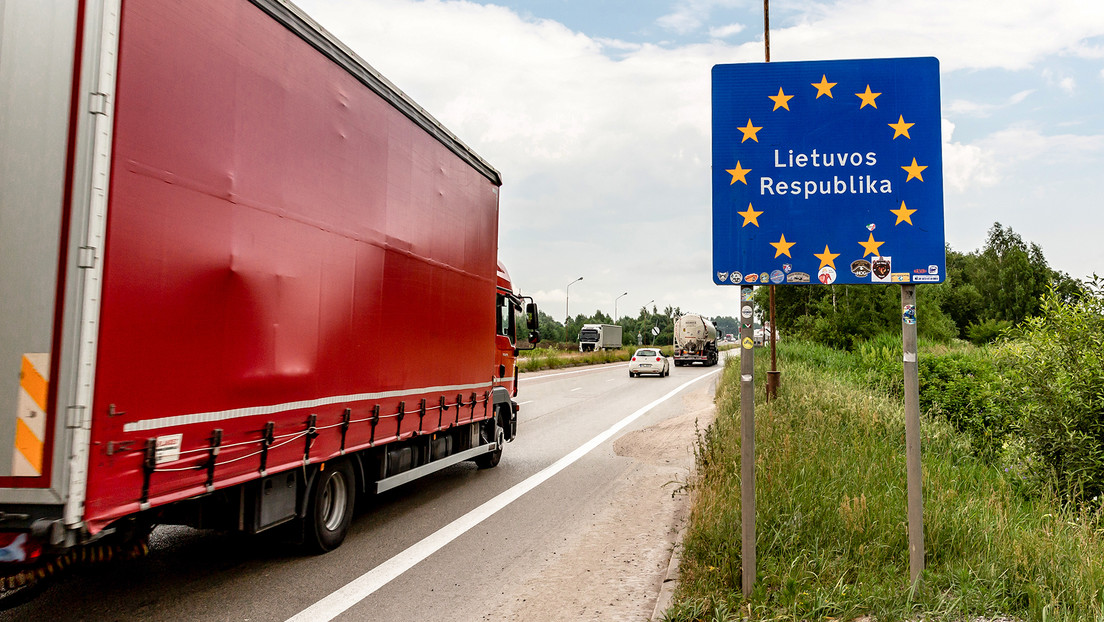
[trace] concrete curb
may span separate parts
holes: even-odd
[[[686,534],[687,527],[684,525],[678,532],[673,548],[667,571],[663,582],[650,620],[654,622],[662,620],[665,612],[671,606],[677,584],[679,566],[681,558],[682,543]]]

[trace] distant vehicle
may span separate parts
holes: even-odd
[[[637,377],[643,374],[656,374],[661,377],[670,375],[670,364],[668,359],[657,349],[646,349],[638,349],[634,354],[629,364],[629,377]]]
[[[763,346],[770,342],[771,329],[770,324],[756,327],[753,332],[753,338],[755,346]],[[782,339],[776,329],[775,334],[776,343]]]
[[[676,319],[674,326],[675,354],[674,358],[676,366],[688,365],[699,362],[707,366],[711,366],[717,363],[719,359],[717,343],[717,330],[713,323],[705,317],[698,314],[685,314]]]
[[[599,350],[618,349],[622,347],[622,329],[621,325],[601,324],[584,324],[579,333],[579,352],[585,352]]]

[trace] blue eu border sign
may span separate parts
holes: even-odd
[[[940,283],[945,277],[945,247],[938,59],[926,58],[759,63],[715,65],[712,72],[713,150],[712,156],[714,281],[718,285],[799,284]]]

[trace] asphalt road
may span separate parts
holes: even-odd
[[[240,621],[331,620],[483,620],[491,603],[507,602],[541,563],[558,553],[568,535],[603,503],[603,498],[634,466],[634,458],[617,455],[612,446],[620,436],[682,415],[684,392],[711,390],[718,368],[672,367],[670,376],[629,379],[626,363],[522,375],[518,400],[521,404],[518,439],[506,446],[500,466],[483,472],[466,462],[379,496],[360,506],[350,532],[341,548],[322,556],[303,556],[281,539],[167,527],[154,531],[149,557],[76,570],[28,604],[0,614],[0,620],[236,620]]]

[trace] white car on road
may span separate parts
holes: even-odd
[[[658,349],[652,349],[644,348],[636,350],[629,363],[629,377],[636,377],[642,374],[656,374],[661,377],[670,375],[670,366],[669,359],[663,356]]]

